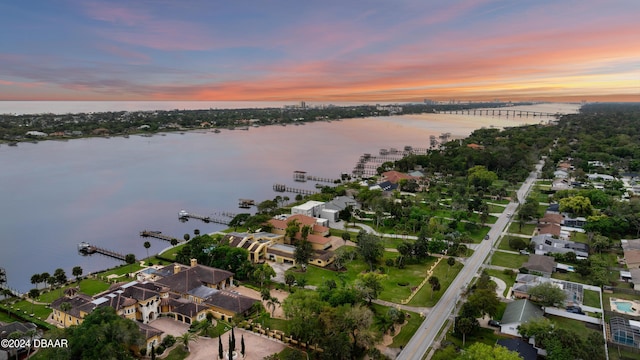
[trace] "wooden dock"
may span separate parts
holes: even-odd
[[[293,180],[296,181],[301,182],[312,181],[328,183],[337,184],[335,183],[339,183],[342,181],[339,179],[335,179],[316,176],[312,175],[308,175],[306,172],[302,171],[294,171],[293,176]]]
[[[231,220],[223,219],[218,217],[210,216],[205,216],[197,214],[191,213],[189,213],[183,210],[179,214],[179,220],[183,221],[187,221],[190,219],[195,219],[200,220],[206,223],[216,223],[225,225],[229,225],[230,221]]]
[[[117,259],[122,261],[126,261],[126,256],[122,254],[111,251],[110,250],[95,246],[85,242],[83,242],[78,245],[78,250],[81,254],[85,255],[89,255],[97,253]]]
[[[273,190],[277,192],[287,192],[305,195],[310,195],[318,193],[317,191],[305,189],[295,188],[289,187],[283,184],[274,184],[273,186]]]
[[[140,232],[140,236],[143,237],[150,237],[170,242],[175,239],[175,240],[179,242],[183,242],[183,239],[180,239],[165,235],[158,231],[152,231],[144,230]]]

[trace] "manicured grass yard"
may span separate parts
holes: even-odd
[[[557,327],[569,330],[573,330],[579,335],[586,339],[589,331],[596,331],[585,326],[585,323],[580,321],[562,317],[558,316],[550,315],[546,314],[545,317],[549,318]]]
[[[516,251],[510,247],[509,244],[509,239],[512,237],[508,235],[507,236],[503,236],[501,240],[500,241],[498,248],[499,249],[511,251]],[[527,245],[530,243],[530,238],[521,238]]]
[[[502,271],[493,269],[485,269],[486,272],[491,276],[504,280],[507,286],[503,294],[504,297],[511,286],[512,287],[515,282],[515,275],[512,277],[505,274]]]
[[[9,315],[3,311],[0,311],[0,322],[9,323],[17,321]]]
[[[33,313],[35,317],[39,318],[44,321],[51,314],[52,310],[43,305],[39,305],[30,303],[25,300],[22,300],[13,305],[12,306],[14,311],[22,313],[26,315]]]
[[[110,284],[106,282],[96,279],[83,279],[80,283],[80,292],[89,295],[94,295],[105,291],[109,288]]]
[[[418,286],[426,274],[427,269],[437,260],[434,258],[430,258],[419,264],[414,264],[408,265],[403,269],[381,265],[385,271],[385,275],[382,281],[383,290],[379,297],[380,299],[398,303],[409,296],[411,292],[411,287]],[[352,284],[357,278],[358,274],[369,271],[369,265],[364,263],[362,260],[358,259],[351,262],[346,265],[347,271],[341,273],[312,266],[308,266],[306,273],[298,272],[293,272],[296,278],[304,277],[309,285],[319,286],[327,280],[334,279],[339,285],[341,281],[338,275],[345,274],[341,275],[347,284]],[[400,254],[393,252],[385,252],[383,260],[381,264],[388,258],[396,258]],[[399,285],[399,283],[409,283],[405,286]]]
[[[408,304],[412,306],[431,307],[435,305],[451,283],[463,266],[461,263],[457,262],[451,269],[444,258],[434,270],[432,276],[437,277],[441,285],[441,289],[434,294],[429,283],[427,282],[412,299]]]
[[[522,230],[520,230],[520,226],[518,222],[514,220],[510,225],[508,229],[509,234],[510,233],[521,234],[525,235],[530,236],[532,235],[535,229],[535,224],[525,224],[522,226]]]
[[[589,290],[585,289],[583,292],[583,303],[584,305],[593,307],[600,308],[600,295],[597,291]]]
[[[103,272],[97,274],[97,276],[106,278],[107,276],[112,275],[117,275],[121,276],[126,274],[135,272],[143,268],[137,261],[136,263],[132,264],[126,264],[111,270]]]
[[[400,332],[396,334],[390,347],[394,348],[398,348],[406,345],[422,323],[424,319],[420,315],[416,313],[406,311],[407,315],[409,315],[407,319],[407,323],[403,326]]]
[[[493,255],[491,260],[491,264],[493,265],[511,268],[516,270],[520,268],[528,260],[528,256],[524,255],[507,253],[496,251]]]
[[[501,213],[505,210],[505,206],[501,206],[493,204],[489,204],[488,207],[489,214],[490,213]]]

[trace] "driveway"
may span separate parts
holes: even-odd
[[[241,329],[237,328],[234,330],[236,342],[237,359],[248,360],[260,360],[269,355],[281,352],[286,346],[281,342]],[[199,336],[197,340],[189,343],[190,355],[186,358],[190,360],[209,359],[213,359],[218,357],[218,339]],[[160,318],[150,323],[151,326],[174,336],[180,336],[187,331],[189,326],[168,318]],[[220,337],[225,352],[228,351],[230,331],[228,331]],[[242,336],[244,337],[245,349],[245,357],[243,358],[240,353]],[[226,355],[224,359],[229,359]],[[182,346],[178,344],[175,346]]]

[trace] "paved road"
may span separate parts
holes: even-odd
[[[519,202],[523,202],[527,194],[535,181],[537,174],[542,169],[542,161],[525,181],[517,193],[518,202],[513,202],[509,203],[503,213],[492,227],[488,234],[490,240],[484,241],[477,247],[471,258],[469,258],[464,267],[448,288],[439,301],[427,315],[424,321],[409,342],[398,355],[397,359],[404,360],[410,360],[421,359],[432,345],[437,334],[446,320],[450,315],[459,299],[462,289],[466,288],[472,279],[479,272],[480,267],[492,250],[493,243],[497,241],[509,221],[508,213],[512,214],[516,212]]]

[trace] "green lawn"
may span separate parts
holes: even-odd
[[[584,305],[593,307],[600,308],[600,295],[597,291],[589,290],[585,289],[583,292],[583,303]]]
[[[499,249],[511,251],[516,251],[509,246],[509,239],[513,237],[508,235],[507,236],[503,236],[501,240],[500,241],[498,248]],[[527,245],[530,243],[530,238],[521,238]]]
[[[496,251],[493,255],[491,260],[491,264],[493,265],[511,268],[516,270],[522,267],[523,264],[528,260],[528,256],[524,255],[517,254],[513,254]]]
[[[190,354],[189,352],[185,351],[183,346],[181,345],[177,345],[173,350],[169,352],[169,354],[165,357],[162,359],[169,360],[182,360],[187,358]],[[164,355],[166,354],[161,354]]]
[[[576,333],[585,339],[589,331],[596,331],[585,326],[584,322],[567,318],[547,314],[545,317],[549,318],[557,327],[562,328],[568,330],[572,330],[576,332]]]
[[[109,288],[110,284],[106,282],[96,279],[83,279],[80,283],[80,292],[92,296],[107,290]]]
[[[8,323],[15,322],[16,320],[8,314],[3,311],[0,311],[0,322]]]
[[[505,209],[506,206],[502,206],[493,204],[489,204],[488,207],[489,214],[490,213],[502,213]]]
[[[51,314],[52,310],[44,305],[39,305],[30,303],[25,300],[22,300],[10,306],[13,311],[19,312],[25,315],[28,315],[33,313],[35,317],[40,319],[44,321]]]
[[[506,336],[501,336],[492,329],[480,328],[471,334],[466,335],[465,349],[474,343],[479,342],[483,343],[487,345],[494,346],[498,340],[504,338],[509,338]],[[452,342],[455,346],[459,348],[463,348],[462,346],[463,340],[461,334],[459,337],[453,334],[453,325],[447,334],[446,341]]]
[[[486,269],[485,271],[491,276],[504,280],[507,286],[502,296],[506,296],[506,294],[510,287],[512,287],[515,282],[515,275],[513,276],[506,275],[503,271],[492,269]]]
[[[408,265],[403,269],[381,265],[385,271],[385,275],[382,281],[383,290],[379,297],[380,299],[398,303],[409,296],[411,292],[411,287],[418,286],[425,276],[427,270],[436,260],[436,258],[430,258],[421,263]],[[347,271],[340,273],[325,269],[312,266],[308,266],[306,272],[292,272],[298,278],[304,277],[309,285],[319,286],[327,280],[334,279],[337,284],[341,282],[340,277],[342,277],[347,284],[352,284],[357,278],[358,274],[362,273],[369,270],[369,265],[358,259],[351,262],[346,265]],[[385,252],[382,264],[389,258],[396,258],[400,255],[395,252]],[[399,285],[401,283],[409,283],[405,286]]]
[[[530,236],[532,235],[535,229],[535,224],[524,224],[522,228],[522,230],[520,230],[520,226],[518,222],[517,221],[513,221],[510,225],[507,232],[511,233],[520,234]]]
[[[103,272],[97,274],[97,276],[106,278],[107,276],[112,275],[118,275],[120,276],[137,271],[143,268],[144,267],[140,266],[138,262],[137,262],[133,264],[126,264],[110,270]]]
[[[393,341],[390,347],[394,348],[398,348],[406,345],[422,323],[424,319],[416,313],[407,311],[407,322],[402,328],[399,333],[394,336]]]
[[[572,241],[582,243],[588,244],[588,235],[587,237],[586,233],[576,232],[572,232],[570,237]]]
[[[165,252],[161,254],[161,256],[167,258],[171,259],[175,259],[176,258],[176,254],[186,245],[186,243],[184,244],[178,245],[169,249]]]
[[[442,288],[434,294],[429,283],[425,284],[412,299],[408,304],[412,306],[431,307],[437,303],[450,284],[457,275],[464,265],[458,262],[451,268],[447,263],[445,258],[436,266],[432,275],[438,278]]]

